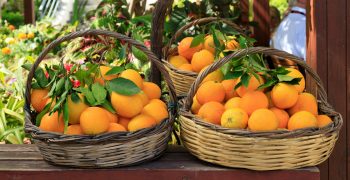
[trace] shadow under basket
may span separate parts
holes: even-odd
[[[319,77],[304,61],[292,55],[285,52],[269,48],[257,47],[239,50],[217,61],[213,64],[196,79],[187,97],[181,101],[182,106],[179,119],[181,127],[181,138],[184,145],[194,156],[204,161],[228,167],[241,168],[264,171],[269,170],[292,169],[318,165],[327,159],[330,155],[338,138],[339,132],[343,122],[341,115],[332,108],[327,101],[327,97]],[[191,113],[190,109],[193,97],[201,82],[207,74],[214,71],[232,59],[254,53],[261,53],[267,55],[275,55],[283,58],[290,59],[305,69],[308,74],[317,84],[319,101],[318,106],[319,114],[326,114],[334,121],[327,126],[322,128],[308,128],[291,131],[285,130],[281,130],[261,132],[253,132],[246,129],[231,129],[208,123]]]
[[[34,112],[31,111],[30,100],[31,84],[35,70],[51,49],[61,43],[78,37],[89,36],[97,36],[99,35],[112,37],[130,44],[143,51],[154,64],[155,64],[162,74],[168,86],[170,99],[170,104],[177,103],[173,85],[167,72],[159,59],[142,44],[128,37],[115,32],[103,30],[86,30],[84,31],[74,32],[59,38],[52,42],[43,50],[34,64],[28,76],[26,88],[25,121],[25,131],[30,134],[34,142],[38,147],[44,159],[50,163],[57,165],[84,168],[102,168],[128,166],[137,164],[155,159],[162,155],[165,151],[169,140],[170,140],[175,114],[174,107],[168,107],[169,117],[155,127],[142,129],[134,132],[112,132],[93,136],[87,135],[68,135],[44,131],[34,125],[35,119]]]

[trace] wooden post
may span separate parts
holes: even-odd
[[[168,8],[172,8],[173,0],[159,0],[157,3],[153,12],[152,24],[151,41],[151,48],[152,52],[156,54],[159,59],[163,58],[162,57],[163,39],[164,26],[165,20],[165,16],[168,10]],[[159,71],[155,65],[151,63],[151,81],[159,85],[160,85],[161,79],[161,75]]]
[[[269,46],[270,34],[270,21],[269,4],[269,0],[254,0],[253,3],[254,21],[258,23],[257,27],[254,27],[254,37],[257,41],[257,45],[262,46]]]
[[[241,22],[245,25],[247,25],[249,22],[249,0],[241,0],[240,2],[241,14],[241,18],[240,16]]]
[[[34,4],[34,0],[24,0],[24,23],[27,24],[34,24],[35,22],[35,17],[34,8],[35,10]]]

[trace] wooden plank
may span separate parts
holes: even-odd
[[[257,22],[258,26],[256,27],[254,27],[254,37],[257,41],[257,45],[262,46],[269,46],[270,32],[270,23],[269,4],[269,0],[254,0],[253,3],[254,21]]]
[[[240,17],[242,24],[247,25],[249,22],[249,0],[240,0],[241,15]]]
[[[34,1],[32,0],[24,0],[24,23],[27,24],[34,24],[35,22],[35,15],[34,8],[35,10]]]
[[[327,0],[327,35],[328,67],[328,86],[329,102],[333,105],[335,109],[343,115],[344,123],[343,127],[340,132],[339,138],[331,156],[329,160],[329,174],[328,176],[330,180],[345,180],[347,177],[347,165],[345,159],[347,158],[346,151],[346,135],[347,131],[346,112],[346,52],[346,14],[346,0],[339,0],[337,1]]]
[[[326,65],[328,61],[326,48],[327,49],[327,32],[327,12],[327,5],[326,0],[308,0],[307,13],[307,63],[315,70],[316,70],[322,81],[324,85],[325,90],[327,91],[327,84],[328,70]],[[328,160],[317,166],[320,168],[321,176],[321,180],[328,180]],[[316,92],[316,84],[307,77],[307,90],[312,93]]]
[[[347,55],[346,59],[347,63],[347,77],[346,75],[347,81],[347,104],[347,108],[346,106],[347,111],[346,115],[349,119],[350,115],[350,2],[346,1],[347,7],[347,13],[346,17],[347,23],[346,30],[347,28],[347,36],[346,34],[347,40],[346,44],[347,50]],[[349,143],[350,138],[350,134],[349,132],[347,132],[347,141],[346,139],[347,145],[347,179],[350,180],[350,141]],[[346,126],[347,131],[348,131],[350,131],[350,123],[347,123],[347,128]],[[343,119],[346,120],[348,119]]]

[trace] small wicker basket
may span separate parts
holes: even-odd
[[[171,45],[173,45],[177,39],[177,38],[181,36],[183,32],[192,27],[198,25],[206,24],[212,22],[223,22],[243,35],[244,34],[242,29],[236,24],[229,20],[215,17],[206,17],[208,18],[203,18],[195,20],[191,22],[180,28],[170,40],[167,45],[163,48],[164,56],[166,60],[162,60],[166,68],[169,73],[172,80],[174,84],[177,96],[186,96],[193,82],[194,82],[198,75],[197,73],[188,71],[181,70],[175,67],[168,62],[170,56],[178,55],[177,54],[177,48],[171,48]]]
[[[193,84],[187,97],[183,101],[183,106],[180,111],[181,138],[185,147],[194,155],[200,159],[209,162],[229,167],[244,168],[255,170],[266,170],[291,169],[317,165],[324,161],[329,157],[338,138],[338,135],[343,122],[341,115],[333,109],[331,105],[327,102],[327,96],[319,77],[304,61],[292,55],[282,51],[270,48],[257,47],[253,47],[236,51],[214,63],[199,76]],[[293,131],[283,130],[264,132],[252,132],[248,130],[230,129],[216,125],[207,123],[192,114],[190,110],[193,98],[201,82],[207,74],[214,71],[232,59],[255,53],[261,53],[265,55],[273,55],[293,61],[305,69],[307,73],[317,85],[317,93],[319,100],[319,110],[320,114],[325,114],[332,117],[333,123],[323,128],[306,128]]]
[[[168,85],[171,103],[176,103],[176,97],[173,86],[168,73],[159,59],[142,44],[128,37],[115,32],[103,30],[84,30],[86,31],[74,32],[57,39],[49,44],[41,53],[35,62],[28,76],[26,87],[26,100],[24,110],[26,114],[25,119],[25,131],[31,134],[33,141],[38,147],[44,159],[53,164],[75,167],[86,168],[94,168],[117,167],[133,165],[154,159],[162,155],[167,148],[167,144],[171,134],[175,111],[174,108],[169,108],[169,118],[165,120],[160,124],[155,127],[143,129],[135,132],[120,132],[106,133],[94,136],[84,135],[67,135],[43,131],[32,123],[35,119],[34,114],[31,110],[30,106],[31,102],[30,94],[31,90],[31,84],[35,70],[48,53],[52,49],[62,42],[68,41],[78,37],[101,35],[112,37],[126,42],[143,51],[148,57],[159,69]]]

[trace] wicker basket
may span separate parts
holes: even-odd
[[[194,82],[198,75],[197,73],[188,71],[181,70],[175,67],[168,62],[170,56],[178,55],[177,54],[177,48],[171,48],[171,46],[177,39],[177,38],[181,36],[183,32],[190,28],[194,26],[208,23],[213,22],[222,22],[226,24],[232,28],[236,30],[243,35],[244,34],[242,29],[237,25],[231,21],[230,20],[214,17],[206,17],[208,18],[203,18],[195,20],[191,22],[180,28],[170,40],[168,44],[163,48],[164,56],[164,58],[167,60],[163,60],[165,66],[170,75],[171,78],[174,84],[176,93],[179,96],[185,96],[187,95],[192,84]]]
[[[51,43],[43,50],[34,64],[29,74],[26,86],[25,119],[25,131],[31,135],[35,143],[38,147],[45,160],[56,165],[60,165],[84,168],[93,168],[116,167],[133,165],[154,159],[160,156],[166,150],[168,141],[170,137],[172,129],[172,125],[174,120],[174,108],[169,108],[169,118],[165,120],[160,124],[155,127],[143,129],[135,132],[119,132],[107,133],[95,136],[83,135],[67,135],[43,131],[33,124],[34,114],[30,108],[30,101],[31,83],[35,70],[47,54],[52,49],[61,43],[79,37],[91,35],[100,35],[109,36],[124,41],[146,53],[148,57],[157,67],[163,75],[167,83],[170,92],[171,103],[176,103],[176,96],[173,90],[174,88],[168,74],[163,65],[156,56],[140,43],[128,37],[117,33],[104,30],[84,30],[86,31],[74,32],[57,39]]]
[[[229,167],[244,168],[256,170],[264,170],[291,169],[317,165],[326,160],[330,155],[338,137],[339,131],[343,122],[341,115],[332,108],[327,101],[327,96],[318,75],[302,60],[288,53],[270,48],[255,47],[236,51],[229,55],[217,61],[203,72],[196,80],[192,86],[188,96],[183,101],[183,106],[180,111],[181,137],[186,148],[194,155],[200,159],[209,162]],[[323,128],[308,128],[292,131],[282,130],[266,132],[252,132],[248,130],[229,129],[216,125],[207,123],[192,114],[190,110],[193,97],[201,82],[207,74],[219,68],[233,58],[241,57],[253,53],[262,53],[266,55],[273,55],[291,60],[304,68],[312,80],[316,82],[317,86],[317,93],[319,100],[319,110],[320,114],[325,114],[329,116],[333,119],[333,123]]]

